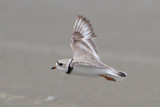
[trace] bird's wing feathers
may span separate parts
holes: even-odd
[[[83,59],[92,60],[96,60],[98,59],[99,61],[99,55],[95,44],[93,40],[96,36],[94,33],[92,26],[89,21],[89,19],[88,21],[85,17],[81,16],[78,16],[78,17],[75,23],[73,31],[73,35],[71,39],[71,46],[73,50],[74,55],[73,58],[76,59],[81,59],[85,60]]]
[[[110,69],[110,67],[106,65],[101,61],[99,60],[95,60],[83,59],[79,58],[81,59],[73,59],[71,65],[73,67],[77,65],[82,65],[87,66],[96,67],[104,69]]]

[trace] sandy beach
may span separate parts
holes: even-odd
[[[121,0],[108,0],[104,1],[102,0],[98,1],[94,0],[91,2],[83,0],[79,1],[72,0],[68,1],[54,0],[53,1],[49,0],[15,0],[11,1],[1,0],[0,3],[0,107],[160,107],[160,84],[159,86],[160,78],[160,30],[160,0],[137,0],[133,1]],[[92,24],[95,32],[98,36],[95,41],[99,51],[102,61],[108,65],[118,70],[126,72],[128,76],[126,79],[120,82],[112,82],[108,81],[103,78],[94,78],[81,76],[69,75],[62,72],[51,70],[51,68],[57,60],[64,58],[72,58],[73,53],[69,43],[72,35],[72,31],[76,17],[81,14],[88,18]]]

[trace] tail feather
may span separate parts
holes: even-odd
[[[126,77],[127,75],[125,72],[117,71],[113,69],[110,69],[109,71],[108,69],[106,73],[113,76]]]
[[[125,72],[120,72],[113,69],[109,70],[107,70],[106,75],[105,75],[107,80],[116,81],[120,81],[124,78],[128,76],[127,75]],[[103,77],[104,77],[104,76],[103,75]]]
[[[126,73],[122,72],[118,72],[118,76],[122,77],[126,77],[128,75]]]

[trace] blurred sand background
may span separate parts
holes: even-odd
[[[0,3],[0,107],[160,107],[160,36],[160,0],[95,0],[90,1],[82,0],[79,1],[75,0],[1,0]],[[97,45],[102,61],[118,70],[124,71],[128,74],[128,78],[122,82],[111,82],[107,81],[103,78],[95,78],[79,76],[67,75],[63,72],[53,71],[50,69],[58,59],[67,58],[72,58],[72,51],[69,44],[72,33],[73,25],[78,14],[82,14],[90,20],[96,33],[98,36],[95,41]]]

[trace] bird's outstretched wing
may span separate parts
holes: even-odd
[[[126,77],[126,74],[122,72],[117,71],[110,67],[106,65],[101,61],[100,61],[97,49],[95,44],[93,40],[96,36],[93,30],[92,26],[89,21],[85,17],[81,16],[78,16],[78,18],[76,20],[73,31],[73,35],[71,39],[71,46],[73,50],[73,54],[74,53],[72,62],[70,66],[74,66],[79,65],[89,66],[101,68],[107,71],[105,72],[109,75],[115,76]],[[111,79],[113,78],[108,78],[108,75],[107,78],[105,79]]]
[[[73,50],[74,56],[73,54],[73,59],[90,60],[99,60],[100,56],[99,55],[95,44],[93,40],[96,36],[93,29],[91,24],[90,24],[89,20],[88,20],[84,17],[80,15],[79,15],[77,19],[76,20],[73,31],[73,35],[71,39],[71,46]]]

